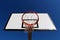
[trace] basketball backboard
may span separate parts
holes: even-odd
[[[56,28],[48,14],[49,13],[38,13],[39,18],[38,25],[37,23],[34,27],[34,30],[56,30]],[[25,30],[25,27],[22,22],[21,18],[23,14],[24,13],[12,13],[11,17],[9,19],[7,24],[5,28],[5,30]]]

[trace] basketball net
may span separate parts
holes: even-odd
[[[25,13],[22,15],[22,23],[25,24],[26,27],[25,31],[29,31],[28,30],[32,31],[34,27],[34,25],[38,23],[39,19],[39,17],[37,13],[33,12],[29,11],[31,12]],[[28,19],[28,20],[27,21],[27,19]],[[29,21],[30,21],[30,22],[29,23]]]

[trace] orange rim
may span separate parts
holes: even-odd
[[[24,23],[26,25],[31,26],[37,24],[39,20],[39,17],[37,13],[32,11],[25,13],[22,15],[22,23]],[[23,18],[24,15],[28,13],[32,13],[36,14],[37,18],[38,18],[35,23],[31,24],[25,22]]]

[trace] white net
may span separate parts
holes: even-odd
[[[37,18],[37,15],[34,13],[26,13],[26,15],[25,13],[23,17],[24,21],[25,22],[29,24],[32,24],[36,22]]]

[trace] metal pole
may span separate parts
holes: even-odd
[[[28,40],[32,40],[32,29],[31,26],[28,30]]]

